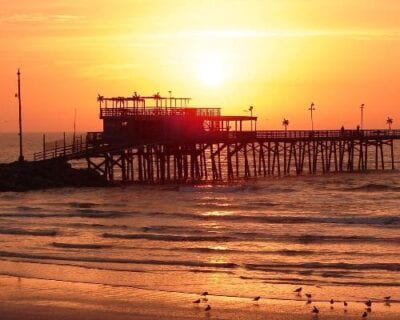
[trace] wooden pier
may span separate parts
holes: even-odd
[[[333,130],[301,131],[297,130],[255,131],[257,118],[250,116],[221,116],[219,108],[193,108],[186,106],[190,98],[164,98],[159,95],[148,97],[141,97],[136,94],[131,97],[106,98],[99,96],[100,116],[104,124],[104,130],[100,132],[89,132],[84,139],[78,139],[69,145],[60,145],[40,151],[34,155],[36,161],[62,157],[67,161],[77,159],[85,159],[89,168],[94,169],[111,181],[154,183],[210,180],[215,181],[230,181],[236,179],[285,175],[322,174],[336,172],[353,172],[357,171],[395,169],[394,141],[400,139],[400,130]],[[146,107],[146,100],[155,100],[156,106]]]

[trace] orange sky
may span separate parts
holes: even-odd
[[[225,114],[244,114],[249,105],[254,105],[254,112],[259,118],[259,128],[280,130],[283,117],[290,119],[290,129],[310,128],[310,118],[307,109],[312,100],[316,104],[315,128],[339,128],[342,124],[347,128],[354,127],[359,123],[361,103],[365,103],[365,127],[385,127],[385,119],[390,116],[400,123],[400,22],[400,2],[395,0],[343,0],[213,1],[66,0],[16,1],[0,0],[0,106],[1,110],[0,131],[15,131],[17,116],[15,93],[16,69],[21,66],[23,81],[22,89],[24,124],[25,131],[72,131],[74,108],[78,108],[78,130],[98,130],[102,127],[98,118],[97,95],[130,95],[135,91],[144,94],[153,94],[158,91],[167,95],[170,89],[176,95],[194,97],[193,105],[222,107]]]

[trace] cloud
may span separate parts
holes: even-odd
[[[275,30],[215,30],[193,31],[186,31],[175,33],[170,33],[148,34],[147,37],[160,38],[172,38],[191,39],[200,38],[228,39],[241,38],[245,39],[270,38],[300,38],[323,37],[340,37],[353,38],[365,40],[392,39],[400,39],[400,30],[381,30],[377,29],[369,30],[362,30],[342,29],[335,30],[323,29],[283,30],[277,29]]]
[[[46,22],[51,23],[60,23],[60,24],[64,23],[79,22],[83,21],[86,17],[74,15],[54,14],[50,15],[40,14],[15,14],[17,15],[4,16],[0,16],[0,23],[20,24],[21,23],[42,23]]]

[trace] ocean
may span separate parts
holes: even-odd
[[[381,305],[383,312],[400,314],[400,214],[400,172],[388,170],[383,172],[351,173],[310,176],[294,176],[246,181],[229,184],[123,186],[107,188],[56,189],[18,193],[10,192],[0,193],[0,275],[33,279],[49,279],[64,282],[107,285],[111,287],[144,289],[154,295],[171,293],[194,294],[208,291],[210,295],[248,299],[259,294],[264,298],[284,301],[305,300],[304,295],[299,296],[292,291],[301,286],[304,293],[311,293],[315,302],[326,303],[330,300],[358,303],[370,299]],[[9,134],[0,134],[0,162],[8,162],[17,157],[17,136]],[[38,134],[27,134],[26,153],[30,154],[40,149],[42,136]],[[391,296],[391,302],[384,304],[384,296]]]

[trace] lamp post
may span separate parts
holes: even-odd
[[[314,130],[313,115],[313,111],[317,110],[315,108],[314,102],[313,104],[313,101],[308,109],[309,111],[310,109],[311,122],[311,126],[313,132]]]
[[[16,95],[17,99],[18,97],[19,116],[19,156],[18,161],[20,162],[24,161],[23,151],[22,138],[22,113],[21,94],[21,90],[20,77],[21,73],[19,68],[17,73],[18,81],[18,91]]]
[[[363,130],[363,125],[364,111],[365,105],[363,104],[361,104],[360,109],[361,113],[360,126],[361,130]]]

